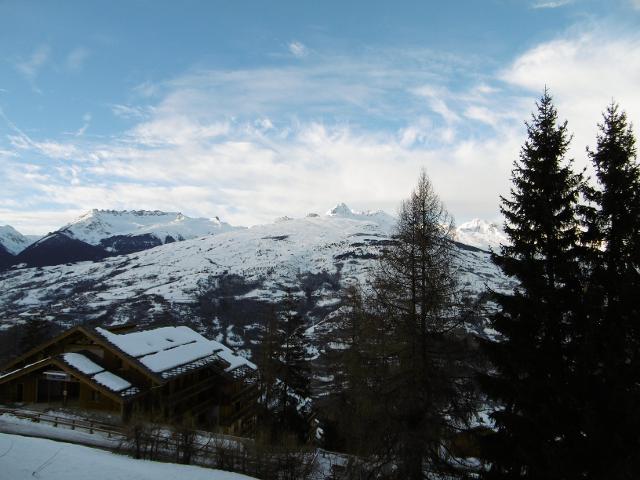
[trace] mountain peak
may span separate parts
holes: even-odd
[[[331,216],[351,216],[356,213],[348,207],[345,203],[342,202],[337,204],[325,214]]]
[[[21,251],[34,242],[39,237],[35,236],[27,236],[23,235],[10,225],[6,225],[4,226],[0,226],[0,243],[7,251],[13,255],[17,255]]]
[[[484,249],[492,249],[497,250],[501,244],[508,244],[508,238],[502,228],[498,223],[475,218],[468,222],[466,222],[457,227],[455,235],[457,241],[473,246]]]

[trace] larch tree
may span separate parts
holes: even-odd
[[[473,391],[465,353],[466,348],[460,328],[462,320],[458,295],[457,269],[454,258],[453,221],[435,192],[424,170],[413,193],[401,206],[393,244],[386,249],[371,282],[373,293],[369,301],[378,334],[375,344],[377,351],[374,371],[378,374],[369,382],[376,387],[376,395],[386,422],[387,453],[393,460],[395,477],[408,479],[439,478],[443,474],[456,474],[456,469],[447,450],[447,441],[465,426],[472,410]]]

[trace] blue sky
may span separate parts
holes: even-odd
[[[636,125],[640,123],[640,0],[506,0],[382,2],[282,1],[211,1],[41,2],[0,0],[0,224],[9,223],[25,233],[49,232],[90,208],[158,209],[208,217],[218,216],[234,224],[252,225],[284,215],[300,216],[312,211],[321,212],[342,200],[354,208],[394,211],[413,186],[421,166],[427,169],[437,191],[459,223],[475,217],[498,219],[498,195],[508,191],[509,171],[524,138],[523,125],[546,83],[574,135],[572,154],[582,166],[585,146],[592,145],[600,113],[612,98],[620,102]]]

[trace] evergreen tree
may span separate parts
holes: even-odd
[[[305,334],[304,320],[298,309],[298,303],[290,292],[284,300],[280,316],[281,350],[279,378],[282,384],[282,400],[283,408],[287,410],[289,398],[293,396],[302,399],[308,398],[310,394],[311,369],[307,360],[307,353],[308,341]]]
[[[585,457],[592,478],[634,478],[640,470],[640,377],[640,242],[640,166],[636,159],[635,138],[626,116],[613,102],[603,115],[604,121],[599,127],[596,151],[589,151],[598,181],[598,188],[590,190],[588,197],[592,203],[590,208],[585,208],[585,238],[587,243],[590,280],[586,294],[588,300],[590,327],[585,346],[584,362],[589,375],[584,384],[588,402],[583,423],[588,445]]]
[[[332,442],[327,448],[348,452],[362,459],[362,468],[367,468],[373,479],[383,466],[393,463],[393,457],[382,452],[390,452],[387,447],[393,438],[394,427],[385,412],[385,404],[380,400],[385,391],[384,379],[388,378],[388,334],[380,327],[385,321],[376,317],[371,308],[366,305],[367,298],[358,286],[349,286],[343,293],[341,318],[337,322],[332,341],[341,346],[329,352],[329,362],[332,368],[331,373],[334,378],[330,407],[325,409],[325,414],[328,409],[331,422],[322,426],[325,431],[325,440]],[[332,437],[327,439],[327,433]]]
[[[550,93],[545,90],[530,123],[526,123],[528,136],[512,172],[512,186],[510,198],[501,198],[501,210],[506,219],[505,230],[510,240],[492,259],[505,274],[517,280],[519,285],[513,293],[492,292],[500,310],[493,318],[493,326],[502,336],[501,341],[485,343],[485,347],[494,369],[481,379],[487,395],[499,407],[491,414],[498,431],[486,438],[486,458],[491,463],[485,478],[533,478],[540,479],[571,478],[573,471],[580,468],[576,446],[580,444],[579,411],[580,400],[569,380],[575,377],[575,348],[581,342],[583,328],[580,311],[582,280],[579,259],[579,224],[577,215],[578,203],[584,184],[582,175],[572,172],[572,162],[564,159],[570,141],[566,122],[559,124]]]
[[[269,321],[263,338],[260,364],[263,402],[266,410],[263,416],[263,422],[273,442],[286,441],[289,435],[296,435],[300,441],[305,440],[309,429],[307,400],[310,395],[311,369],[307,357],[308,341],[306,337],[303,318],[298,311],[298,304],[292,294],[288,293],[283,302],[280,310]]]
[[[60,328],[53,325],[50,321],[34,318],[30,318],[22,328],[22,335],[20,339],[19,352],[22,354],[38,346],[55,335]]]

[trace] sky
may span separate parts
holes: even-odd
[[[341,201],[356,210],[384,210],[393,214],[415,184],[423,167],[457,224],[476,218],[499,220],[499,195],[508,195],[510,172],[526,134],[524,125],[546,85],[573,137],[570,154],[577,168],[588,166],[586,147],[593,146],[602,111],[613,99],[640,129],[640,0],[309,1],[89,1],[48,2],[0,0],[0,224],[10,224],[25,234],[43,234],[56,229],[92,208],[179,211],[191,217],[218,217],[236,226],[266,223],[277,217],[322,213]]]

